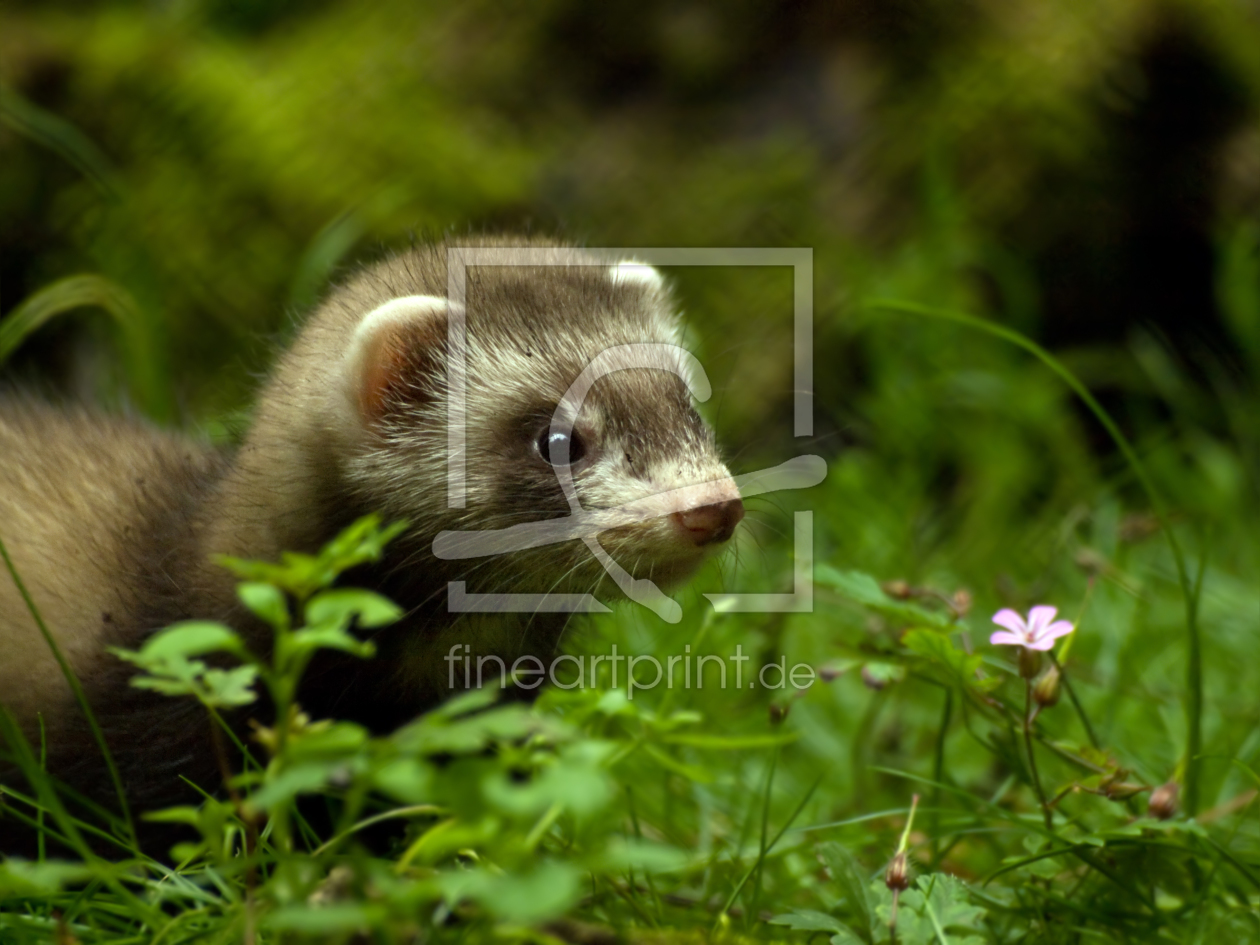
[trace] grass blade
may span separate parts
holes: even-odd
[[[101,193],[112,199],[117,199],[120,191],[112,164],[90,138],[70,122],[37,106],[8,88],[0,87],[0,120],[18,133],[56,153],[78,170],[94,184]]]
[[[45,641],[57,662],[89,724],[94,738],[106,763],[119,803],[122,817],[127,829],[132,848],[138,853],[138,844],[133,821],[119,772],[99,724],[79,681],[63,654],[55,638],[50,632],[11,559],[2,538],[0,538],[0,556]],[[15,744],[12,749],[15,753],[20,752],[20,748]]]
[[[100,308],[110,315],[120,328],[128,358],[128,374],[137,396],[151,415],[162,417],[165,411],[167,386],[161,375],[161,359],[155,356],[156,347],[148,320],[129,292],[105,277],[93,274],[78,274],[61,279],[32,294],[15,307],[0,323],[0,367],[23,342],[42,326],[63,313],[86,307]]]

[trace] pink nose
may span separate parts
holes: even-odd
[[[671,517],[681,529],[686,536],[700,546],[727,541],[732,535],[735,528],[744,516],[745,510],[741,500],[737,498],[728,501],[707,505],[692,509],[672,513]]]

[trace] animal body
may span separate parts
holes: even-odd
[[[285,550],[313,552],[353,520],[369,511],[410,522],[381,563],[355,572],[349,582],[385,593],[405,608],[405,619],[378,634],[375,660],[325,659],[309,671],[299,701],[311,715],[354,719],[381,732],[405,721],[445,696],[448,667],[441,657],[456,640],[505,657],[551,654],[564,624],[564,615],[461,615],[448,612],[446,582],[464,580],[468,593],[608,590],[609,580],[590,546],[577,538],[489,557],[454,559],[434,554],[433,538],[442,531],[481,531],[567,516],[574,510],[558,471],[585,510],[610,510],[630,504],[637,513],[607,520],[598,543],[628,575],[673,584],[729,538],[743,514],[738,492],[691,400],[682,361],[664,363],[679,335],[667,291],[651,267],[592,262],[576,250],[501,237],[476,243],[501,249],[500,265],[469,267],[463,306],[448,303],[447,244],[416,248],[367,269],[331,293],[285,351],[259,397],[250,433],[234,454],[136,421],[44,406],[18,397],[0,398],[0,536],[100,720],[133,804],[153,808],[187,796],[180,775],[209,786],[219,779],[207,719],[199,705],[138,690],[127,683],[132,669],[107,653],[106,646],[138,647],[148,635],[180,619],[223,619],[265,651],[268,633],[239,605],[232,577],[209,560],[214,553],[269,560]],[[108,802],[108,782],[85,720],[13,583],[0,573],[0,701],[34,739],[43,720],[52,773],[88,797]],[[447,485],[451,410],[463,417],[463,506],[451,507]],[[452,405],[452,318],[464,322],[463,413]],[[610,354],[618,368],[572,390],[590,364]],[[632,366],[625,353],[646,344],[657,366]],[[0,783],[16,775],[0,763]]]

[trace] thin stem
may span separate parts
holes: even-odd
[[[30,745],[14,717],[0,705],[0,739],[8,743],[14,762],[31,784],[39,805],[45,808],[59,827],[65,840],[94,872],[96,879],[103,883],[121,900],[128,904],[129,910],[151,928],[155,927],[161,916],[160,911],[134,895],[122,882],[114,866],[103,861],[86,842],[75,820],[66,809],[52,783],[52,779],[41,770]],[[106,839],[117,844],[122,842],[106,835]],[[102,832],[88,826],[93,833]]]
[[[1200,597],[1207,564],[1207,550],[1205,546],[1201,557],[1193,589],[1186,601],[1189,622],[1192,628],[1193,644],[1188,654],[1187,677],[1191,684],[1190,703],[1187,710],[1188,720],[1193,722],[1189,732],[1185,776],[1185,812],[1191,819],[1197,815],[1200,802],[1199,764],[1201,751],[1202,679],[1202,658],[1197,621]],[[1173,535],[1169,532],[1170,542]]]
[[[912,796],[912,802],[899,842],[897,850],[897,854],[903,854],[908,849],[909,839],[919,799],[919,795],[917,793]]]
[[[37,840],[38,862],[43,863],[46,858],[46,840],[44,832],[44,819],[45,811],[42,805],[37,810]],[[46,730],[42,711],[38,716],[40,735],[40,770],[47,774],[47,749]]]
[[[623,887],[615,881],[609,880],[609,885],[617,895],[627,902],[647,925],[654,928],[660,926],[647,911],[632,890]]]
[[[892,905],[889,921],[889,933],[891,945],[897,945],[897,920],[900,893],[909,886],[906,856],[911,831],[920,796],[916,793],[912,797],[912,803],[898,845],[896,852],[885,873],[885,885],[892,891]]]
[[[891,300],[869,300],[868,307],[946,320],[983,331],[1030,352],[1055,373],[1078,396],[1108,433],[1133,471],[1149,500],[1172,552],[1185,607],[1187,658],[1187,690],[1185,704],[1187,739],[1185,754],[1185,809],[1190,818],[1196,814],[1199,803],[1199,767],[1202,738],[1203,691],[1201,637],[1198,622],[1198,587],[1192,585],[1184,554],[1169,521],[1166,507],[1147,470],[1133,447],[1112,419],[1083,384],[1057,359],[1039,345],[1015,331],[976,316],[914,303]]]
[[[1026,703],[1023,727],[1024,739],[1028,758],[1031,780],[1040,801],[1047,831],[1053,831],[1053,814],[1040,780],[1032,741],[1033,703],[1032,691],[1033,687],[1031,679],[1025,679],[1026,693]]]
[[[554,825],[564,810],[563,804],[556,802],[540,817],[524,840],[524,849],[531,854],[546,835],[547,831]]]
[[[765,859],[768,851],[770,810],[773,784],[781,747],[776,746],[772,751],[771,762],[767,779],[763,803],[760,842],[760,846],[751,898],[748,909],[748,921],[757,914],[757,908],[762,886]]]
[[[735,900],[755,871],[760,868],[764,856],[773,851],[779,842],[803,810],[828,772],[824,770],[805,793],[802,797],[795,810],[765,847],[765,854],[759,858],[745,873],[742,878],[728,897],[718,916],[718,925],[722,922],[722,917],[730,915]]]
[[[3,560],[10,576],[50,650],[58,664],[87,720],[94,738],[106,764],[120,807],[122,817],[127,829],[133,852],[138,852],[138,842],[133,821],[121,777],[100,726],[78,679],[63,654],[55,638],[49,630],[10,557],[4,542],[0,538],[0,556]]]
[[[943,780],[945,743],[948,729],[952,718],[953,700],[953,689],[946,688],[941,720],[936,740],[933,773],[933,779],[938,786],[934,788],[931,830],[932,838],[932,863],[934,870],[939,864],[941,853],[939,843],[939,828],[941,801],[941,793],[939,785]]]
[[[1094,590],[1097,578],[1091,574],[1086,585],[1086,590],[1076,617],[1072,622],[1075,629],[1079,630],[1089,606]],[[1066,636],[1058,648],[1058,658],[1061,663],[1066,663],[1074,642],[1080,634],[1074,632]]]
[[[634,800],[634,794],[632,785],[627,785],[626,788],[628,812],[630,816],[636,839],[642,841],[642,831]],[[657,889],[651,873],[646,870],[644,874],[646,884],[654,902],[658,920],[663,919],[663,908],[660,894]]]
[[[866,754],[872,742],[871,735],[876,726],[879,714],[887,698],[887,690],[878,690],[871,693],[869,701],[860,718],[850,751],[850,769],[853,773],[855,800],[860,804],[865,800],[869,790],[868,760]]]
[[[235,731],[227,722],[214,706],[203,702],[203,704],[208,711],[214,723],[218,726],[219,730],[227,735],[242,756],[243,763],[247,768],[251,765],[258,771],[262,771],[264,766],[255,759],[247,746],[240,740]]]
[[[349,836],[375,824],[389,820],[424,815],[440,816],[446,813],[445,808],[432,804],[419,804],[406,807],[392,809],[357,822],[312,851],[311,856],[317,857],[327,852]]]
[[[1093,728],[1077,696],[1064,667],[1051,651],[1049,655],[1053,664],[1059,672],[1061,682],[1068,694],[1070,700],[1085,730],[1092,747],[1096,749],[1101,747]]]
[[[207,706],[210,710],[210,728],[213,746],[223,783],[235,810],[244,827],[244,848],[247,864],[245,876],[247,930],[251,921],[250,913],[257,876],[257,858],[258,836],[257,815],[248,812],[243,799],[232,783],[233,773],[224,742],[220,719],[211,707]]]

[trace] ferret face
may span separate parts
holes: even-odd
[[[737,489],[717,452],[712,433],[692,406],[686,353],[677,347],[677,327],[658,273],[645,265],[612,266],[480,267],[469,270],[463,312],[434,295],[401,296],[377,307],[360,321],[346,359],[347,395],[362,435],[346,472],[367,504],[424,526],[426,544],[440,531],[475,532],[482,538],[525,523],[570,523],[595,540],[630,575],[668,585],[686,577],[708,553],[727,542],[744,513]],[[475,591],[566,592],[597,590],[606,574],[591,548],[578,537],[522,549],[519,529],[503,537],[504,553],[439,564],[445,578],[466,580]],[[448,328],[463,315],[465,341],[464,508],[448,508],[447,485],[452,374],[448,362]]]

